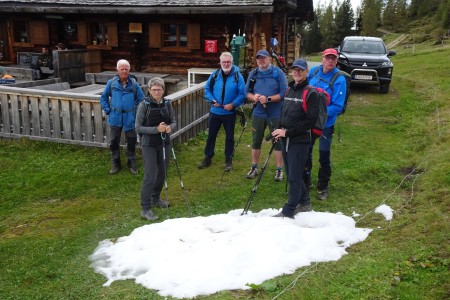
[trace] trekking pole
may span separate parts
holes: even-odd
[[[252,190],[246,204],[244,209],[241,215],[247,214],[249,208],[255,195],[259,184],[262,178],[263,174],[265,170],[270,157],[274,149],[276,143],[274,142],[273,141],[271,148],[267,157],[262,168],[260,173]]]
[[[231,156],[231,160],[234,156],[234,154],[236,150],[238,145],[239,145],[240,141],[245,130],[248,122],[252,115],[253,111],[255,107],[255,105],[254,103],[250,112],[249,117],[243,125],[242,128],[240,135],[237,142],[236,142]],[[223,178],[225,174],[228,171],[224,170],[222,175],[218,184],[218,186],[220,186]],[[242,108],[242,111],[244,114],[243,110]]]
[[[163,153],[163,163],[164,181],[165,191],[167,205],[168,203],[168,190],[167,177],[166,158],[166,153],[165,142],[166,134],[161,132],[162,145]],[[168,204],[166,208],[166,218],[168,219],[170,218],[168,208],[169,205]]]
[[[184,199],[186,203],[188,211],[189,216],[193,216],[192,215],[188,199],[187,200],[186,193],[184,187],[184,185],[182,179],[180,170],[173,146],[173,143],[172,146],[172,152],[174,161],[177,171],[178,175],[180,179],[180,183],[183,193]]]

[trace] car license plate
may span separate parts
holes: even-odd
[[[368,75],[355,75],[355,79],[366,80],[372,80],[372,76]]]

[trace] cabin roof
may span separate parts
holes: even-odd
[[[175,13],[180,14],[225,14],[229,13],[242,14],[255,12],[264,13],[272,13],[274,9],[274,3],[281,0],[177,0],[107,0],[17,0],[13,1],[9,0],[0,0],[0,12],[44,13],[57,13],[61,14],[82,13],[150,14],[171,14]]]

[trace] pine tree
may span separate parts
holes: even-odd
[[[335,17],[336,31],[335,45],[339,45],[340,43],[346,36],[353,35],[353,29],[355,25],[355,19],[350,0],[344,0],[342,4],[338,6]]]

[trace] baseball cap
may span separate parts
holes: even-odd
[[[259,50],[257,53],[256,57],[262,56],[263,57],[268,57],[270,56],[267,50],[261,49],[263,50]]]
[[[323,52],[323,56],[332,55],[336,57],[338,57],[338,54],[336,50],[332,48],[327,48],[329,49],[325,49]]]
[[[298,59],[294,61],[291,67],[292,68],[299,68],[303,70],[309,69],[308,68],[307,62],[303,59]]]

